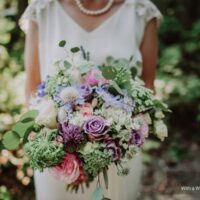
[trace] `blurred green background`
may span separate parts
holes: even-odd
[[[169,133],[169,137],[162,145],[156,141],[149,141],[144,148],[144,160],[145,166],[142,181],[141,195],[140,200],[166,200],[170,199],[193,200],[200,199],[200,191],[185,191],[181,190],[181,186],[200,186],[200,172],[199,170],[200,160],[199,156],[200,150],[200,87],[200,1],[182,0],[154,0],[155,4],[159,7],[165,17],[163,22],[159,30],[160,48],[160,52],[157,78],[156,83],[157,94],[168,103],[173,113],[168,117]],[[25,77],[23,63],[24,39],[24,35],[20,30],[18,24],[19,18],[28,4],[28,0],[1,0],[0,3],[0,139],[6,131],[10,129],[13,123],[15,123],[23,109],[24,97],[24,81]],[[33,172],[29,167],[22,150],[12,152],[6,151],[0,141],[0,200],[34,200]]]

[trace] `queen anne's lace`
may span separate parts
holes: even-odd
[[[37,22],[37,14],[43,10],[47,5],[53,1],[56,1],[54,0],[33,0],[33,2],[29,5],[20,19],[19,24],[22,30],[26,32],[28,27],[28,21],[31,20],[35,22]]]

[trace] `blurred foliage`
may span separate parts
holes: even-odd
[[[200,129],[200,66],[200,1],[182,0],[154,0],[155,4],[160,8],[164,16],[164,20],[159,30],[160,46],[160,52],[156,85],[157,93],[159,97],[164,99],[169,105],[173,113],[169,117],[168,121],[169,127],[169,137],[165,144],[161,146],[157,141],[150,141],[144,148],[150,152],[159,148],[159,155],[162,152],[167,152],[168,159],[174,162],[178,162],[186,157],[188,144],[193,143],[199,143],[200,139],[199,135]],[[28,3],[28,0],[1,0],[0,3],[0,93],[0,140],[5,131],[10,129],[12,125],[19,117],[20,112],[23,112],[23,106],[24,100],[23,87],[25,78],[23,64],[24,34],[20,31],[17,21]],[[3,149],[3,146],[0,142],[0,187],[0,199],[6,200],[12,199],[19,199],[21,200],[26,199],[24,194],[30,191],[30,195],[33,188],[32,183],[32,178],[33,172],[28,166],[22,150],[15,152],[10,152]],[[148,163],[151,159],[147,153],[144,160]],[[27,199],[34,199],[31,194]],[[7,179],[8,176],[12,178]]]
[[[11,200],[11,196],[9,192],[5,186],[1,186],[0,189],[0,199],[3,200]]]

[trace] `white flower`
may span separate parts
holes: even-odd
[[[77,99],[78,95],[78,91],[73,87],[67,87],[63,89],[62,89],[59,96],[60,96],[61,99],[63,103],[73,102]]]
[[[45,98],[41,100],[35,108],[35,109],[39,111],[39,113],[37,117],[36,118],[36,123],[40,125],[43,125],[49,128],[53,128],[52,129],[57,127],[57,123],[56,119],[57,113],[57,109],[52,99],[48,98]]]
[[[160,140],[163,141],[164,141],[164,138],[168,136],[168,131],[167,127],[162,120],[157,120],[159,121],[155,121],[154,124],[155,129],[155,133]]]
[[[87,154],[94,152],[94,150],[98,148],[99,146],[99,144],[94,142],[95,143],[89,142],[85,143],[87,144],[82,148],[83,149],[79,151],[80,153],[84,155]]]
[[[70,123],[80,127],[82,127],[84,123],[88,118],[87,116],[83,116],[81,113],[77,112],[76,111],[73,115],[73,117],[71,117],[70,122]]]
[[[144,116],[145,120],[148,124],[152,124],[152,120],[150,114],[149,113],[145,113]]]
[[[113,119],[112,118],[108,118],[107,121],[108,126],[111,126],[113,123]]]
[[[122,127],[120,126],[122,125],[117,124],[115,127],[116,131],[120,131]]]
[[[155,116],[157,119],[163,119],[165,116],[162,111],[156,111]]]

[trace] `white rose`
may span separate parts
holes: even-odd
[[[155,121],[154,124],[155,129],[155,133],[160,140],[163,141],[164,141],[165,137],[169,136],[168,135],[168,131],[167,127],[162,120],[157,120],[159,121]]]
[[[36,108],[39,112],[38,116],[36,118],[36,123],[40,125],[44,125],[45,127],[52,128],[52,129],[57,127],[57,123],[56,119],[57,115],[57,109],[52,99],[48,98],[44,98],[46,99],[42,99],[39,103]]]

